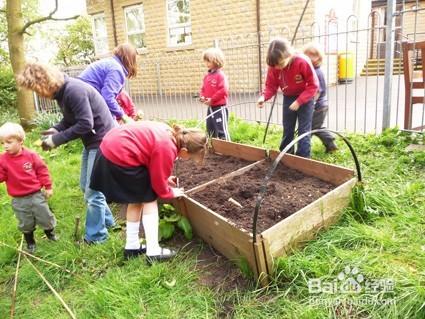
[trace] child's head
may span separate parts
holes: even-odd
[[[184,128],[177,125],[173,125],[173,135],[176,141],[177,147],[179,151],[179,156],[183,159],[191,159],[198,163],[202,163],[204,158],[207,147],[207,138],[206,134],[202,130],[195,128]]]
[[[132,78],[136,76],[137,74],[137,52],[134,46],[130,45],[132,44],[125,43],[125,44],[118,45],[115,49],[114,47],[113,54],[118,57],[119,57],[121,61],[128,73],[128,78]]]
[[[276,39],[271,41],[269,45],[267,55],[266,62],[268,66],[278,68],[280,69],[286,67],[290,61],[294,53],[293,49],[289,42],[285,39]]]
[[[217,48],[209,48],[203,52],[203,60],[206,64],[209,69],[218,69],[223,67],[224,65],[224,55],[221,49]]]
[[[17,77],[17,84],[22,87],[28,89],[35,91],[39,95],[43,97],[49,98],[53,98],[53,96],[59,89],[64,83],[64,74],[57,69],[53,67],[39,63],[27,63],[24,68],[24,69]]]
[[[0,140],[6,152],[13,155],[18,153],[21,151],[24,139],[25,139],[25,132],[21,125],[15,123],[7,122],[0,127]]]
[[[322,63],[323,59],[323,55],[322,51],[318,45],[314,43],[310,43],[306,45],[303,50],[304,54],[309,57],[314,67],[320,67]]]

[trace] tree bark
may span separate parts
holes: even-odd
[[[22,31],[24,26],[24,23],[21,4],[21,0],[7,0],[6,5],[6,9],[8,29],[8,35],[9,55],[15,77],[24,69],[25,64],[24,41],[24,35]],[[24,89],[18,87],[17,96],[17,106],[18,112],[22,126],[27,129],[34,126],[33,120],[35,116],[35,111],[33,95],[31,91]]]

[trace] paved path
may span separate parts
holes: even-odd
[[[353,83],[331,86],[328,91],[329,106],[328,127],[333,129],[352,132],[366,133],[380,132],[382,127],[382,118],[384,82],[383,76],[377,77],[359,77]],[[202,121],[206,113],[206,107],[197,101],[193,96],[196,92],[184,94],[149,95],[133,97],[138,107],[144,110],[147,118],[173,119],[198,119]],[[261,109],[256,108],[255,103],[258,96],[256,92],[246,93],[236,93],[232,92],[229,101],[230,110],[239,117],[251,121],[267,122],[271,102],[267,104],[265,108]],[[391,120],[391,126],[403,127],[404,101],[404,82],[402,76],[393,76],[393,82]],[[278,104],[275,108],[272,117],[271,123],[282,124],[282,98],[280,94]],[[413,124],[417,126],[424,122],[423,108],[416,104],[413,115]]]

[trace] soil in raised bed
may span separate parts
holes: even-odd
[[[179,177],[180,187],[184,187],[186,191],[189,190],[196,186],[200,185],[243,167],[253,163],[253,162],[229,156],[221,155],[213,153],[208,153],[205,157],[203,166],[198,166],[192,161],[179,161],[175,163],[175,175]]]
[[[307,176],[302,173],[279,164],[268,184],[267,191],[261,206],[257,223],[257,231],[261,232],[267,229],[301,209],[335,188],[336,186],[315,177]],[[259,164],[243,174],[208,186],[205,190],[189,195],[194,199],[219,214],[233,222],[238,227],[252,232],[252,219],[259,191],[264,182],[265,177],[270,168],[271,162],[267,161]],[[237,206],[228,200],[232,198],[241,204],[243,208]]]

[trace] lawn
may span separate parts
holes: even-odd
[[[239,269],[215,255],[213,261],[205,261],[205,255],[211,250],[195,238],[191,243],[181,237],[173,242],[185,247],[174,261],[147,266],[143,258],[127,262],[123,260],[124,232],[111,232],[109,241],[102,245],[88,246],[75,244],[73,236],[75,215],[84,218],[84,203],[78,184],[80,164],[81,143],[77,141],[44,154],[34,143],[39,137],[39,133],[49,119],[44,118],[37,129],[27,135],[26,145],[42,154],[50,169],[54,183],[54,195],[49,202],[58,220],[57,230],[61,240],[55,243],[47,242],[39,229],[36,234],[38,246],[37,256],[67,268],[71,273],[35,260],[31,260],[58,292],[78,318],[313,318],[425,318],[425,152],[409,153],[404,149],[412,142],[424,142],[423,135],[400,132],[394,129],[379,135],[348,135],[361,163],[364,180],[365,207],[355,204],[345,210],[339,223],[288,257],[278,260],[272,284],[266,289],[262,289],[253,281],[243,276]],[[67,312],[24,257],[19,273],[15,318],[69,318]],[[14,249],[0,246],[0,319],[9,317],[17,255]],[[21,239],[4,185],[0,185],[0,242],[17,247]],[[232,118],[229,130],[234,141],[261,146],[264,125],[248,123]],[[340,150],[333,154],[325,154],[318,140],[314,138],[312,158],[352,168],[354,164],[348,148],[339,140]],[[343,278],[357,278],[364,289],[360,293],[332,290]],[[271,127],[266,147],[277,148],[282,133],[279,127]],[[309,283],[320,282],[329,289],[309,292]],[[0,115],[0,124],[8,117],[15,115]]]

